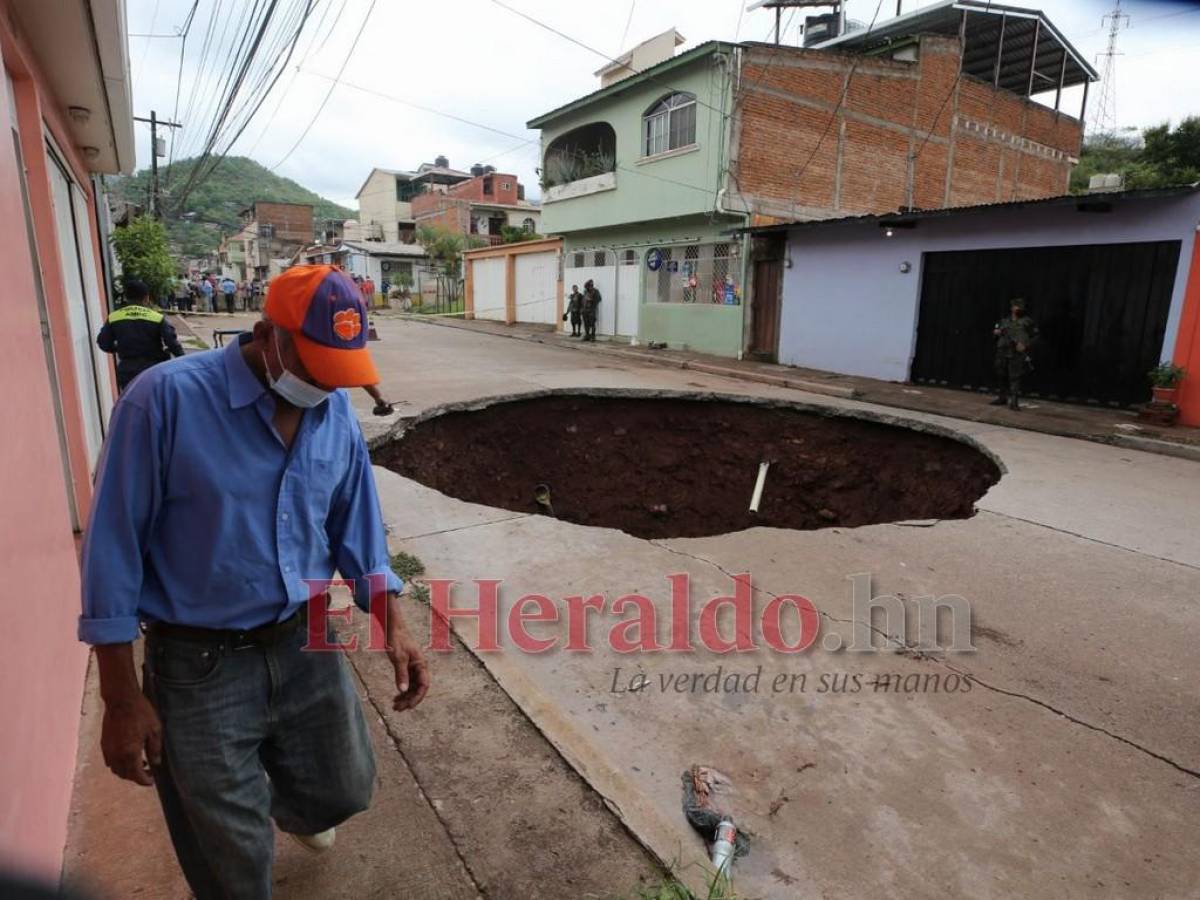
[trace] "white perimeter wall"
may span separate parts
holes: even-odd
[[[922,254],[929,252],[1177,240],[1182,243],[1164,342],[1165,353],[1169,355],[1175,343],[1197,226],[1200,222],[1200,194],[1119,202],[1111,213],[1080,213],[1073,205],[976,212],[918,221],[915,229],[897,229],[890,239],[876,223],[847,223],[796,229],[789,234],[788,251],[793,266],[784,273],[779,359],[781,363],[892,381],[907,381],[915,348],[922,274]],[[899,271],[903,262],[912,264],[907,275]]]
[[[489,320],[506,321],[505,301],[506,287],[505,259],[501,257],[474,260],[471,264],[473,268],[473,281],[474,313],[476,318]]]

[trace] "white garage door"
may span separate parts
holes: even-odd
[[[517,321],[544,324],[556,324],[557,317],[558,253],[554,251],[521,255],[515,258],[515,296]]]
[[[487,258],[472,261],[474,308],[476,318],[501,321],[506,321],[506,273],[505,260],[501,258]]]

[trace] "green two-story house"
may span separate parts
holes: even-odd
[[[542,130],[543,231],[564,238],[564,290],[593,281],[602,293],[598,332],[644,342],[657,341],[705,352],[736,356],[742,348],[745,268],[744,238],[730,232],[748,223],[745,214],[727,212],[722,205],[730,142],[733,45],[712,41],[676,56],[671,56],[681,39],[674,29],[645,43],[600,71],[601,89],[529,121],[528,128]]]

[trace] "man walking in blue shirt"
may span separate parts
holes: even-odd
[[[216,312],[215,293],[212,281],[206,272],[200,282],[200,290],[203,297],[203,305],[208,312]]]
[[[342,653],[305,651],[309,606],[324,603],[325,583],[336,571],[353,585],[355,603],[375,616],[395,670],[397,711],[420,704],[429,684],[426,662],[400,616],[401,583],[392,570],[367,448],[344,388],[380,381],[366,347],[367,309],[354,282],[332,266],[291,268],[272,283],[264,318],[236,343],[155,366],[134,382],[116,406],[101,462],[84,550],[81,639],[95,645],[103,702],[102,750],[107,767],[125,780],[156,786],[179,862],[197,899],[270,897],[273,823],[315,852],[332,847],[335,826],[370,805],[376,767],[364,718]],[[140,631],[146,636],[143,684],[139,689],[132,646]]]

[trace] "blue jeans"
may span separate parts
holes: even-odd
[[[375,762],[366,723],[343,655],[339,652],[305,652],[306,630],[302,625],[272,644],[242,646],[226,640],[198,641],[147,635],[144,688],[163,722],[163,761],[154,778],[178,861],[197,900],[228,898],[259,900],[270,897],[274,838],[272,820],[284,832],[315,835],[368,808],[374,788]]]

